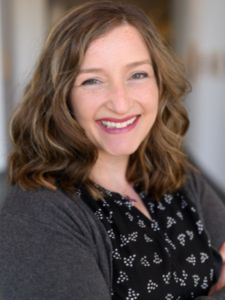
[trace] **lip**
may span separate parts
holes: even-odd
[[[102,118],[97,120],[97,122],[105,121],[109,122],[120,123],[125,122],[135,117],[139,117],[140,115],[138,114],[134,114],[136,115],[133,115],[126,117],[122,119],[110,118]]]
[[[134,116],[130,116],[123,119],[108,118],[100,119],[96,121],[100,128],[105,132],[111,134],[117,134],[126,133],[130,131],[136,127],[141,115],[132,115]],[[111,128],[105,127],[102,123],[102,121],[114,122],[116,123],[125,122],[130,119],[134,118],[135,117],[136,117],[135,121],[131,124],[123,128]]]

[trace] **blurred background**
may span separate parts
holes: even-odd
[[[131,1],[126,2],[138,3],[153,20],[159,29],[166,42],[173,47],[175,51],[185,64],[189,80],[192,85],[192,93],[186,98],[185,102],[190,115],[191,125],[185,143],[188,152],[193,161],[197,164],[224,200],[225,190],[225,103],[225,4],[225,0],[156,0],[145,0]],[[6,190],[6,178],[5,174],[7,158],[10,146],[8,134],[8,125],[9,117],[16,104],[20,100],[24,86],[29,78],[48,31],[53,25],[65,12],[76,4],[86,2],[75,0],[0,0],[0,193],[0,204]]]

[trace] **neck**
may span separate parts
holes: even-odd
[[[96,183],[106,188],[107,189],[114,191],[121,191],[125,189],[129,184],[127,181],[126,177],[126,173],[128,162],[129,157],[125,156],[117,157],[119,156],[108,156],[100,153],[98,158],[97,161],[92,169],[90,176],[90,179]]]

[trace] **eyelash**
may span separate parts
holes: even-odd
[[[149,75],[145,72],[136,72],[138,73],[134,73],[131,78],[133,79],[137,79],[137,80],[147,78],[148,76]],[[138,78],[137,77],[138,75]]]
[[[87,80],[86,80],[80,85],[85,85],[83,86],[88,85],[93,85],[97,83],[98,81],[99,83],[99,80],[92,78]]]
[[[131,77],[131,79],[133,79],[138,80],[143,79],[148,77],[148,74],[145,72],[136,72],[138,73],[134,73]],[[94,78],[90,78],[90,79],[85,80],[81,85],[85,86],[86,85],[94,85],[100,82],[100,81]]]

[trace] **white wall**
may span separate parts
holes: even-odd
[[[25,85],[32,71],[34,65],[41,50],[46,33],[48,22],[48,13],[47,0],[0,0],[0,172],[4,171],[6,165],[7,155],[6,153],[9,147],[8,122],[11,114],[15,105],[20,99]]]
[[[43,41],[45,37],[46,33],[47,26],[47,0],[11,0],[13,31],[13,63],[14,101],[16,102],[20,99],[23,89],[32,71],[32,69],[36,61],[38,55],[42,47]]]
[[[225,0],[192,0],[186,1],[174,0],[175,9],[174,11],[175,19],[176,41],[177,49],[186,62],[189,70],[193,72],[191,79],[193,88],[193,93],[187,98],[187,106],[189,110],[191,119],[191,125],[187,139],[187,146],[194,158],[200,166],[217,185],[225,192],[225,20],[224,16],[225,8]]]
[[[6,140],[5,111],[5,104],[4,106],[5,101],[4,84],[3,75],[4,71],[3,62],[3,28],[1,20],[2,20],[2,3],[0,0],[0,172],[3,172],[6,167]]]

